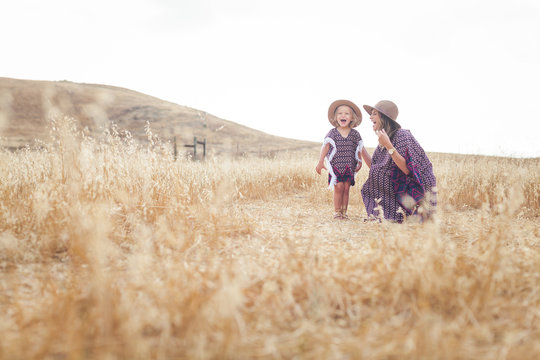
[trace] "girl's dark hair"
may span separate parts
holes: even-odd
[[[391,119],[387,116],[384,114],[380,112],[378,112],[379,115],[382,121],[382,127],[385,131],[386,133],[389,137],[392,142],[393,138],[396,131],[402,127],[395,121]]]

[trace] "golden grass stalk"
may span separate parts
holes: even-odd
[[[331,220],[331,193],[326,190],[326,178],[315,175],[314,166],[318,154],[282,154],[271,160],[252,157],[238,159],[214,158],[204,162],[176,161],[155,136],[149,145],[139,145],[114,127],[101,143],[77,130],[70,118],[57,118],[53,123],[52,140],[42,148],[0,153],[0,357],[5,359],[156,358],[360,358],[533,359],[540,355],[540,299],[539,160],[432,155],[439,191],[439,208],[435,221],[424,224],[366,223],[359,190],[368,172],[362,169],[352,190],[349,222]]]

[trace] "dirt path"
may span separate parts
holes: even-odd
[[[332,202],[324,198],[325,194],[319,198],[314,198],[311,193],[287,196],[282,198],[260,201],[254,201],[242,204],[237,210],[254,221],[257,235],[270,238],[288,238],[293,239],[299,244],[304,243],[337,246],[345,246],[349,249],[363,249],[368,242],[379,241],[384,237],[393,234],[397,236],[424,237],[435,236],[448,240],[472,242],[484,235],[489,228],[503,227],[509,238],[536,241],[540,241],[540,224],[534,219],[519,217],[510,219],[503,216],[495,216],[486,211],[480,210],[449,211],[444,209],[444,204],[439,208],[435,222],[423,224],[411,223],[397,224],[386,222],[381,223],[365,221],[366,213],[361,203],[352,201],[349,207],[349,220],[339,220],[333,219]]]

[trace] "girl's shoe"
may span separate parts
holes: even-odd
[[[341,213],[339,212],[335,212],[334,216],[332,217],[335,219],[341,219],[343,218]]]
[[[349,220],[349,218],[344,212],[341,216],[341,219],[345,220]]]

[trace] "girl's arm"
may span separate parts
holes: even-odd
[[[322,147],[319,161],[316,167],[316,170],[318,174],[321,174],[321,170],[324,168],[326,168],[324,165],[324,159],[328,153],[330,148],[330,144],[328,142],[326,145]]]
[[[362,165],[362,161],[358,161],[357,164],[355,171],[356,172],[357,172],[361,169]],[[359,159],[361,155],[360,156],[360,151],[358,154]]]
[[[372,160],[370,155],[367,151],[365,147],[363,147],[361,153],[361,155],[363,160],[367,165],[369,169],[371,166]]]

